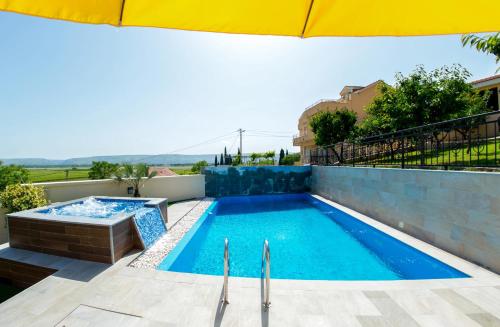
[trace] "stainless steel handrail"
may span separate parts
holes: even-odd
[[[225,238],[224,253],[224,277],[223,294],[224,294],[222,302],[227,304],[229,303],[228,296],[228,287],[229,267],[229,242],[227,238]]]
[[[265,279],[264,300],[263,304],[265,308],[269,308],[271,306],[270,297],[270,267],[271,263],[270,256],[270,249],[269,245],[268,240],[265,240],[264,243],[263,248],[262,261],[262,265],[261,272],[265,274]]]

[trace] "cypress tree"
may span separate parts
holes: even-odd
[[[219,160],[220,164],[220,165],[224,165],[223,155],[221,152],[220,157],[220,162]]]
[[[215,156],[214,164],[217,168],[218,164],[218,158],[216,154]]]
[[[283,149],[280,149],[279,160],[279,165],[282,165],[282,161],[285,156],[285,153]]]
[[[225,146],[224,148],[224,165],[229,165],[230,163],[228,161],[227,154],[227,150]]]

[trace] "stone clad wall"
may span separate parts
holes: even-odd
[[[369,216],[456,255],[500,273],[500,173],[466,172],[426,170],[340,167],[314,167],[312,169],[312,192],[330,199]]]
[[[273,166],[251,167],[224,167],[208,167],[204,169],[205,181],[205,192],[207,196],[217,197],[221,196],[236,195],[275,194],[284,193],[291,193],[308,192],[310,189],[311,167],[301,166]]]

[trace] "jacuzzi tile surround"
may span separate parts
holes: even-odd
[[[80,259],[113,264],[132,248],[145,249],[136,230],[132,219],[135,213],[121,214],[107,218],[97,218],[78,216],[72,216],[52,215],[38,212],[42,210],[74,204],[89,199],[86,197],[65,202],[61,202],[38,208],[14,213],[7,215],[9,230],[9,238],[11,247]],[[140,198],[93,196],[97,199],[108,199],[132,201],[146,201],[144,207],[158,207],[166,223],[168,219],[167,212],[167,198]]]

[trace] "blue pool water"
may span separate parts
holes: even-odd
[[[50,208],[38,211],[40,213],[53,215],[72,216],[81,216],[95,218],[109,218],[121,214],[129,214],[134,212],[141,208],[143,208],[146,201],[136,200],[128,200],[108,199],[91,197],[83,201],[69,204],[58,207]]]
[[[155,243],[157,239],[163,235],[166,231],[166,226],[160,212],[159,208],[153,207],[155,208],[142,208],[137,211],[134,217],[134,221],[136,225],[139,235],[143,242],[145,247],[148,248]]]
[[[322,280],[389,280],[412,279],[451,278],[469,277],[459,271],[324,203],[307,194],[250,196],[220,198],[214,203],[159,266],[160,270],[216,275],[223,275],[223,260],[224,238],[229,238],[230,256],[230,276],[249,277],[261,277],[262,249],[264,239],[268,239],[271,251],[271,278]]]

